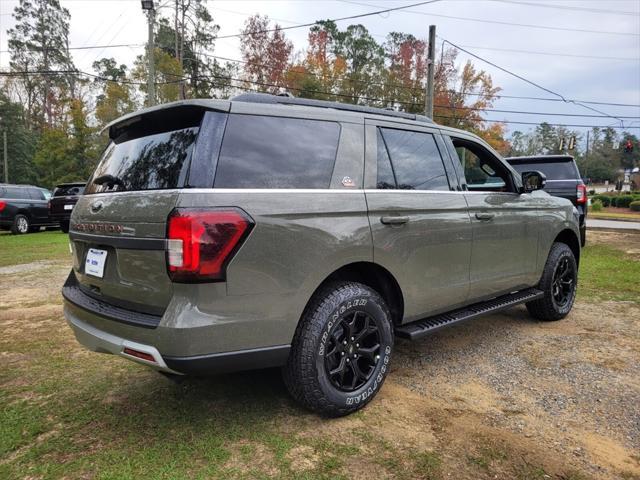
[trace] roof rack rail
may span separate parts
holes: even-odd
[[[244,93],[231,98],[231,101],[254,103],[277,104],[281,104],[316,107],[355,112],[372,114],[384,116],[401,118],[429,123],[434,123],[434,121],[423,115],[371,107],[344,103],[301,98],[290,96],[276,95],[261,93]]]

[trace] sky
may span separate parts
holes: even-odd
[[[624,125],[633,133],[640,136],[640,0],[439,0],[430,4],[338,23],[343,28],[352,23],[362,23],[380,43],[390,31],[402,31],[426,40],[429,24],[435,24],[437,29],[437,55],[444,39],[568,99],[634,105],[629,107],[589,104],[600,112],[564,102],[501,98],[495,102],[493,109],[542,113],[538,114],[492,112],[485,114],[486,119],[523,122],[621,126],[620,120],[609,117],[556,116],[551,114],[628,116],[637,118],[624,119]],[[380,1],[376,0],[209,0],[208,7],[220,29],[219,36],[238,33],[248,16],[257,13],[268,16],[283,27],[322,19],[342,17],[413,4],[419,0]],[[60,0],[71,13],[70,46],[75,47],[99,45],[144,44],[147,34],[147,24],[139,0]],[[560,98],[461,51],[457,59],[461,64],[470,58],[476,67],[487,71],[505,96]],[[135,57],[145,51],[141,46],[72,51],[74,62],[79,70],[91,72],[92,61],[107,56],[114,57],[118,62],[131,65]],[[0,70],[8,69],[7,31],[14,23],[11,13],[19,0],[0,0]],[[214,55],[240,59],[239,38],[217,40]],[[306,45],[308,28],[286,30],[287,37],[293,41],[295,50],[302,52]],[[509,123],[508,130],[528,131],[533,126]],[[158,14],[170,15],[171,10],[163,7]],[[584,133],[585,128],[571,127]],[[172,2],[156,1],[156,5]]]

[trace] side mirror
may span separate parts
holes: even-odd
[[[523,192],[526,193],[545,188],[546,182],[546,175],[539,171],[529,171],[527,172],[523,172],[521,177],[522,177]]]

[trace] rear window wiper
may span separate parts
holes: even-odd
[[[124,182],[116,176],[110,174],[106,174],[100,176],[93,180],[93,184],[101,185],[105,184],[109,187],[113,187],[115,185],[120,185],[124,186]]]

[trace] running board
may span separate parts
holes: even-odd
[[[396,335],[399,337],[415,340],[442,328],[454,324],[485,314],[499,311],[521,303],[528,302],[540,298],[545,294],[542,291],[534,288],[524,290],[512,293],[445,313],[403,325],[395,328]]]

